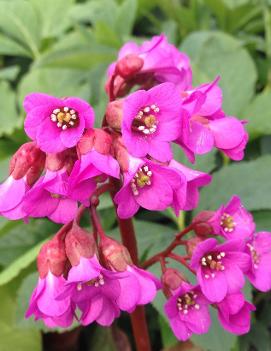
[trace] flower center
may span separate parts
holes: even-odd
[[[256,270],[258,267],[258,265],[260,261],[260,256],[257,252],[253,245],[252,245],[248,243],[247,245],[250,251],[252,260],[253,261],[253,265]]]
[[[135,117],[132,124],[132,129],[133,131],[142,133],[146,135],[151,134],[152,134],[156,131],[158,123],[157,116],[160,110],[155,104],[152,104],[152,105],[142,108]]]
[[[207,279],[211,278],[210,277],[214,278],[215,277],[215,273],[219,271],[224,271],[225,267],[224,267],[222,259],[226,256],[225,252],[224,252],[217,253],[210,253],[201,258],[201,266],[205,268],[205,273],[204,277]]]
[[[56,199],[60,199],[61,197],[61,195],[53,193],[50,193],[51,198]]]
[[[196,301],[197,295],[193,292],[189,292],[184,295],[178,298],[177,301],[177,306],[178,310],[182,312],[184,314],[188,314],[189,310],[189,309],[194,308],[197,310],[201,309],[200,308],[200,306]]]
[[[232,233],[236,226],[236,224],[233,217],[226,213],[224,213],[221,217],[220,224],[224,230],[226,232]]]
[[[57,127],[62,129],[63,130],[64,130],[78,126],[79,120],[78,113],[73,109],[68,108],[70,107],[62,107],[64,108],[60,108],[54,109],[51,115],[51,121],[57,124]]]
[[[152,173],[147,165],[142,166],[144,167],[139,168],[137,172],[131,182],[131,187],[134,195],[138,195],[139,193],[138,188],[143,188],[143,187],[151,185],[151,181]]]
[[[77,290],[80,291],[82,290],[84,285],[87,286],[93,286],[97,288],[104,285],[105,283],[104,278],[102,274],[101,274],[96,278],[92,279],[86,283],[82,284],[83,283],[78,283],[77,286]]]

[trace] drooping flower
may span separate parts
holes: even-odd
[[[78,206],[77,201],[73,200],[68,197],[68,175],[64,168],[62,170],[55,172],[47,171],[45,175],[37,182],[25,196],[22,206],[26,217],[47,217],[57,223],[67,223],[75,218]]]
[[[33,314],[36,320],[42,319],[48,327],[69,327],[72,323],[75,309],[75,305],[71,302],[69,296],[59,301],[57,297],[64,289],[66,282],[64,275],[67,262],[67,259],[62,238],[56,235],[53,239],[43,245],[37,259],[39,275],[37,286],[34,290],[30,300],[29,308],[26,313],[26,317],[28,318]]]
[[[222,109],[222,93],[215,80],[214,82],[202,85],[190,91],[183,93],[183,99],[182,122],[179,135],[177,142],[183,149],[190,160],[194,162],[195,158],[195,154],[204,154],[211,151],[215,147],[225,153],[226,155],[234,160],[241,160],[244,156],[244,149],[248,140],[248,136],[244,128],[244,122],[232,116],[226,116]]]
[[[38,179],[44,167],[45,161],[45,155],[37,146],[33,141],[22,145],[13,156],[10,163],[10,176],[0,186],[0,212],[2,216],[15,220],[24,217],[24,213],[22,209],[22,205],[25,195],[28,191]]]
[[[249,332],[250,328],[251,315],[251,311],[255,311],[255,306],[245,300],[242,293],[236,293],[234,294],[227,295],[223,301],[217,304],[218,310],[218,318],[223,328],[227,330],[228,332],[239,335],[245,334]]]
[[[247,243],[247,251],[250,255],[251,259],[249,269],[246,273],[247,276],[252,285],[253,285],[259,290],[265,292],[271,289],[271,232],[257,232],[251,241]]]
[[[24,107],[27,114],[25,122],[25,130],[27,134],[31,139],[36,141],[38,145],[44,152],[55,153],[60,152],[68,148],[74,147],[79,140],[83,133],[85,128],[92,128],[94,121],[94,112],[91,106],[81,98],[71,97],[61,99],[41,93],[33,93],[26,96],[24,103]]]
[[[170,147],[169,142],[175,140],[179,134],[181,102],[178,91],[172,83],[163,83],[147,91],[141,90],[135,92],[131,94],[124,100],[123,107],[122,133],[124,143],[131,155],[138,157],[145,157],[147,154],[156,159],[163,162],[168,161],[172,158],[172,153]]]
[[[203,295],[199,286],[193,286],[187,283],[183,283],[179,288],[174,291],[166,303],[164,308],[171,327],[176,337],[180,340],[185,341],[190,338],[194,334],[202,334],[207,333],[211,324],[211,320],[209,312],[209,306],[210,302]]]
[[[219,234],[223,236],[228,239],[236,239],[245,240],[251,238],[255,230],[255,224],[252,215],[246,210],[238,196],[234,195],[226,206],[223,205],[217,210],[212,218],[207,221],[212,225],[215,234]]]
[[[216,239],[210,238],[198,244],[193,253],[191,260],[191,267],[196,270],[198,283],[200,284],[203,294],[212,302],[220,302],[229,294],[239,292],[244,285],[245,281],[244,276],[244,272],[248,269],[250,262],[249,255],[244,252],[245,243],[241,240],[231,240],[221,244],[218,243]]]
[[[118,61],[113,63],[109,66],[107,88],[109,87],[109,83],[114,73],[118,73],[122,77],[117,77],[114,85],[120,87],[124,79],[128,80],[132,80],[134,84],[139,84],[151,86],[165,82],[172,82],[182,90],[185,90],[191,87],[192,79],[192,72],[189,59],[187,55],[180,51],[173,45],[168,42],[166,37],[163,33],[162,35],[153,37],[150,41],[146,41],[140,46],[133,42],[126,43],[121,49],[118,56]]]

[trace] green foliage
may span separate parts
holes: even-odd
[[[104,90],[105,74],[108,64],[115,60],[119,48],[128,40],[140,42],[151,35],[165,32],[172,42],[191,57],[194,75],[194,84],[208,82],[219,76],[224,95],[224,109],[226,113],[247,120],[250,140],[245,162],[233,163],[215,152],[198,158],[194,167],[213,174],[213,183],[202,191],[199,209],[215,209],[223,202],[227,202],[232,193],[240,195],[245,204],[254,214],[258,230],[271,230],[270,174],[271,164],[271,89],[271,1],[227,0],[192,0],[186,1],[160,0],[0,0],[0,181],[8,175],[8,159],[26,138],[23,133],[24,112],[21,105],[26,94],[37,91],[59,96],[77,95],[92,103],[96,112],[96,126],[100,125],[106,104]],[[0,216],[0,351],[19,350],[41,351],[41,330],[48,331],[41,323],[23,319],[27,303],[36,281],[34,261],[40,246],[58,227],[45,220],[30,221],[29,225],[21,222],[9,222]],[[206,351],[249,351],[251,346],[258,351],[270,350],[270,301],[259,299],[260,312],[255,317],[251,333],[247,337],[238,338],[222,331],[215,317],[211,331],[207,336],[195,336],[192,340]],[[171,212],[153,213],[142,211],[135,220],[140,258],[144,259],[163,249],[172,239],[177,227],[190,218],[190,214],[174,220]],[[109,196],[101,198],[99,210],[103,225],[109,234],[119,237],[116,227],[115,212]],[[90,350],[116,350],[111,331],[97,328],[90,341]],[[159,322],[164,346],[169,347],[176,342],[163,315],[164,296],[160,292],[153,305],[159,313]],[[177,160],[189,165],[180,148],[176,147],[173,152]],[[156,264],[151,270],[159,276],[161,268]]]

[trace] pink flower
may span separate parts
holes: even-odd
[[[239,292],[244,285],[245,281],[243,272],[247,270],[249,266],[249,255],[243,252],[245,243],[240,240],[232,240],[222,244],[218,244],[217,240],[210,238],[198,244],[193,253],[191,260],[191,267],[196,270],[197,278],[198,282],[201,287],[203,294],[212,302],[221,302],[226,296],[228,294]]]
[[[180,172],[165,166],[158,164],[146,159],[146,160],[137,159],[130,156],[129,159],[129,167],[128,171],[124,172],[124,178],[123,185],[119,192],[115,196],[114,201],[118,206],[117,211],[120,218],[128,218],[134,215],[138,210],[140,206],[149,210],[163,210],[172,205],[179,206],[185,203],[186,198],[181,199],[181,196],[177,195],[177,192],[182,191],[184,186],[184,195],[186,188],[186,179]]]
[[[111,64],[108,70],[108,81],[111,78],[116,68],[116,63],[119,69],[121,61],[126,60],[128,61],[132,59],[136,62],[136,66],[133,65],[133,70],[131,71],[135,74],[131,77],[134,81],[138,78],[140,82],[152,82],[158,84],[162,82],[172,82],[177,85],[180,89],[185,90],[191,86],[192,78],[192,72],[188,56],[180,51],[173,45],[168,43],[166,36],[163,33],[162,35],[153,37],[150,41],[146,41],[140,46],[133,42],[126,43],[121,49],[118,56],[118,62]],[[124,73],[122,69],[120,74]],[[125,73],[128,72],[126,68]]]
[[[26,313],[26,318],[28,318],[33,314],[36,320],[42,319],[48,327],[55,327],[59,326],[64,328],[69,327],[72,323],[75,309],[73,305],[70,301],[69,296],[61,300],[57,300],[56,297],[63,291],[66,281],[62,276],[56,276],[49,271],[45,278],[39,278],[37,286],[34,291],[31,297],[29,307]]]
[[[169,168],[179,171],[183,176],[186,180],[186,187],[180,188],[176,194],[172,207],[174,208],[176,215],[178,215],[180,209],[186,210],[186,211],[194,209],[198,206],[199,198],[199,188],[203,186],[207,185],[212,181],[212,176],[208,174],[195,170],[189,168],[181,164],[174,160],[171,160],[169,164]],[[185,202],[182,200],[185,199]]]
[[[259,232],[254,235],[253,241],[252,239],[247,245],[247,251],[250,255],[251,259],[249,269],[247,273],[246,273],[249,280],[258,290],[265,292],[271,290],[271,233],[267,232]]]
[[[67,223],[75,218],[77,210],[77,201],[68,198],[68,173],[63,169],[56,172],[47,171],[45,175],[38,181],[26,195],[23,202],[23,210],[27,218],[28,217],[47,217],[57,223]]]
[[[27,114],[25,122],[25,130],[27,134],[31,139],[36,141],[39,146],[43,151],[53,153],[59,152],[76,145],[83,133],[85,128],[92,128],[94,121],[94,112],[91,106],[86,102],[76,97],[72,97],[60,99],[45,94],[37,93],[32,93],[27,96],[24,101],[24,107]]]
[[[164,83],[153,88],[147,91],[141,90],[135,92],[130,95],[124,100],[123,111],[122,132],[124,143],[130,153],[137,157],[143,157],[148,154],[152,157],[163,162],[172,159],[172,153],[170,147],[169,142],[175,140],[179,134],[181,102],[178,91],[172,83]]]
[[[245,300],[242,293],[236,293],[234,294],[227,295],[223,301],[217,304],[218,310],[218,318],[220,322],[224,329],[231,333],[239,335],[245,334],[249,332],[250,328],[250,323],[251,317],[250,315],[251,311],[255,311],[255,306]]]
[[[195,154],[204,154],[210,152],[214,146],[223,152],[229,157],[235,160],[241,160],[244,156],[244,149],[248,140],[248,136],[243,126],[244,122],[240,121],[234,117],[230,116],[226,116],[222,110],[222,93],[220,89],[217,85],[217,79],[213,83],[205,84],[191,91],[184,93],[181,132],[176,142],[183,148],[189,159],[193,162],[195,158]]]
[[[180,288],[176,289],[166,303],[164,308],[175,336],[180,340],[185,341],[190,338],[194,334],[203,334],[208,332],[211,322],[209,311],[209,303],[202,293],[198,286],[193,286],[184,282]]]
[[[223,236],[228,239],[238,239],[245,240],[251,238],[255,230],[255,224],[252,216],[243,206],[239,197],[234,195],[226,206],[222,205],[215,213],[213,217],[207,222],[212,225],[215,234],[219,234]]]

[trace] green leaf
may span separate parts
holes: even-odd
[[[31,55],[27,49],[24,46],[10,38],[9,37],[2,34],[0,34],[0,54],[4,55],[17,56],[22,56],[31,57]]]
[[[231,36],[221,32],[216,31],[210,32],[201,31],[190,34],[182,43],[181,50],[184,51],[191,57],[193,65],[197,67],[194,73],[194,84],[203,83],[207,81],[202,79],[203,75],[210,81],[219,75],[221,78],[220,85],[223,90],[224,101],[223,106],[227,114],[238,115],[248,104],[254,93],[255,83],[257,78],[255,65],[248,53],[247,50],[242,47],[242,43]],[[199,76],[196,74],[200,72]]]
[[[32,70],[27,74],[23,78],[20,83],[18,88],[20,105],[21,106],[26,95],[34,91],[41,92],[60,97],[67,96],[77,96],[87,100],[89,99],[90,93],[89,86],[86,81],[86,77],[85,72],[80,70],[62,69],[57,69],[41,68]]]
[[[214,173],[211,185],[202,189],[201,194],[200,206],[199,210],[214,210],[224,203],[228,202],[232,194],[237,194],[241,199],[247,209],[252,211],[257,210],[271,209],[270,195],[271,191],[271,184],[270,180],[271,176],[271,155],[265,155],[253,161],[231,164]]]
[[[76,0],[28,0],[33,6],[37,12],[39,17],[39,24],[41,32],[41,36],[44,38],[58,36],[64,32],[68,27],[72,25],[72,22],[69,13],[71,11],[72,7]]]
[[[115,24],[115,28],[117,32],[120,36],[124,37],[130,35],[132,32],[133,27],[136,19],[137,7],[137,1],[135,0],[124,0],[120,6],[119,6]]]
[[[33,262],[35,261],[38,253],[43,243],[47,242],[47,237],[46,239],[39,243],[33,247],[28,251],[18,258],[13,262],[5,269],[0,273],[0,286],[1,286],[9,282],[17,276],[18,276],[21,271],[27,267]]]
[[[16,327],[15,322],[15,301],[14,292],[10,290],[8,286],[0,287],[0,307],[1,311],[0,322],[0,350],[3,351],[17,350],[24,351],[34,350],[37,351],[41,351],[41,336],[39,331],[32,329],[23,329]]]
[[[15,66],[11,66],[1,69],[0,72],[0,79],[3,80],[7,80],[11,81],[15,80],[20,70],[20,67],[17,65],[13,65]],[[1,48],[1,43],[0,46]]]
[[[26,47],[31,55],[31,56],[35,57],[39,57],[40,32],[40,28],[36,12],[31,5],[29,1],[21,0],[14,0],[12,1],[0,1],[0,27],[4,33],[11,37],[15,39]]]
[[[0,104],[1,108],[0,113],[0,135],[12,133],[14,129],[20,125],[22,121],[19,119],[17,114],[16,107],[16,100],[14,92],[12,90],[9,85],[6,81],[0,81]]]
[[[270,231],[271,233],[271,211],[256,211],[254,212],[253,213],[254,220],[256,223],[257,232],[258,231]]]
[[[0,264],[6,267],[11,264],[15,263],[15,268],[19,264],[14,262],[31,250],[33,247],[37,245],[42,241],[47,238],[48,238],[57,230],[58,226],[52,223],[47,220],[32,220],[29,224],[25,224],[19,221],[15,222],[9,222],[14,224],[6,231],[5,235],[0,238]],[[30,260],[30,257],[26,255],[26,256],[23,260]]]
[[[270,135],[271,133],[271,91],[267,90],[262,93],[257,95],[251,102],[248,106],[243,106],[245,107],[242,114],[242,118],[247,118],[249,122],[247,126],[249,133],[251,138],[253,138],[264,135]]]

